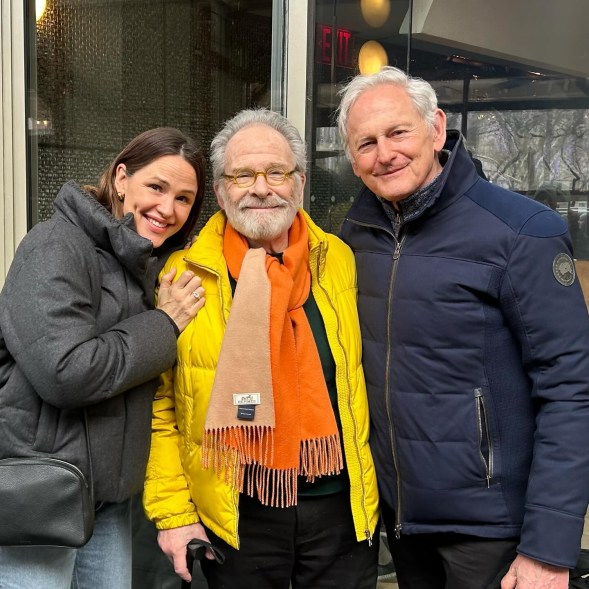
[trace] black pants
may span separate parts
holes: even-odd
[[[394,513],[383,505],[383,518],[396,571],[399,589],[484,589],[495,584],[498,575],[506,572],[509,565],[516,557],[517,538],[503,539],[490,539],[461,534],[449,533],[420,534],[410,535],[401,534],[400,540],[395,539],[394,530],[395,526]]]
[[[274,508],[262,506],[257,500],[241,494],[239,506],[239,526],[240,550],[234,550],[207,529],[210,541],[223,550],[227,558],[224,565],[205,559],[200,564],[211,589],[289,589],[292,582],[292,589],[375,589],[377,576],[378,536],[374,536],[372,546],[366,541],[358,542],[355,535],[348,492],[342,492],[335,495],[312,498],[299,498],[298,506],[289,508]]]

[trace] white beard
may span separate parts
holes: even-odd
[[[275,195],[261,199],[254,196],[246,196],[236,203],[226,196],[226,192],[222,189],[221,194],[227,219],[233,228],[249,240],[258,241],[270,241],[288,232],[296,216],[298,209],[297,199],[285,200]],[[271,213],[258,211],[248,208],[250,206],[273,208]]]

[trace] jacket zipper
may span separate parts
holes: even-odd
[[[476,404],[476,409],[479,439],[479,452],[485,471],[485,476],[487,483],[489,489],[493,473],[493,451],[487,412],[485,400],[483,394],[482,389],[477,387],[474,391]],[[483,445],[486,439],[487,446],[487,457],[485,457],[483,450]]]
[[[390,336],[391,314],[392,300],[393,290],[397,267],[402,247],[406,238],[406,233],[400,231],[401,240],[397,239],[393,232],[379,225],[361,222],[348,218],[347,220],[357,225],[384,231],[390,235],[394,240],[396,245],[392,256],[393,262],[389,287],[387,310],[387,345],[386,364],[385,387],[385,400],[389,429],[389,433],[391,448],[391,452],[396,473],[396,483],[397,503],[395,513],[395,538],[400,539],[402,529],[401,518],[401,509],[402,505],[401,496],[401,476],[396,445],[394,439],[394,425],[391,417],[390,396],[390,363],[391,359]]]
[[[354,419],[351,403],[351,395],[348,395],[347,404],[353,427],[353,433],[352,438],[356,452],[357,460],[360,470],[360,480],[362,487],[362,501],[361,506],[365,522],[365,527],[364,534],[369,545],[372,546],[372,535],[370,531],[370,524],[368,515],[365,504],[366,493],[364,473],[359,447],[357,441],[357,425]],[[316,256],[316,267],[317,285],[323,293],[337,320],[339,319],[337,312],[328,294],[322,285],[320,279],[320,267],[322,248],[320,243],[315,254],[312,250],[311,254]],[[346,370],[346,377],[349,389],[350,384],[347,378],[349,371],[349,363],[344,346],[340,340],[339,326],[335,331],[339,346],[344,358]]]
[[[395,513],[395,539],[400,539],[402,529],[401,518],[401,509],[402,505],[401,490],[401,473],[399,467],[399,463],[397,449],[395,442],[393,421],[391,415],[390,373],[391,355],[391,335],[390,331],[391,327],[391,313],[393,298],[393,293],[394,285],[398,263],[402,246],[407,235],[403,235],[400,240],[395,237],[396,245],[392,258],[393,258],[393,263],[389,288],[387,310],[387,358],[385,384],[386,405],[392,454],[396,472],[396,481],[397,503]]]

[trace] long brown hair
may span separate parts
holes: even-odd
[[[116,171],[119,164],[124,164],[129,175],[132,175],[158,158],[169,155],[179,155],[191,165],[195,171],[197,183],[197,191],[194,203],[184,226],[167,241],[174,245],[181,245],[185,243],[197,222],[202,206],[205,187],[205,159],[203,153],[194,140],[176,128],[166,127],[160,127],[145,131],[130,141],[108,166],[101,176],[97,187],[83,186],[87,190],[92,192],[99,202],[105,206],[116,218],[121,218],[123,214],[123,205],[118,199],[115,184]]]

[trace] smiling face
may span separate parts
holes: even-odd
[[[166,240],[178,232],[182,228],[188,217],[195,200],[197,188],[196,170],[180,155],[167,155],[154,160],[149,164],[138,170],[132,175],[128,175],[124,164],[120,164],[116,170],[115,184],[117,192],[124,196],[123,207],[123,214],[133,213],[137,233],[153,243],[154,248],[160,247]]]
[[[394,202],[404,199],[432,181],[441,170],[437,154],[443,147],[446,136],[446,122],[444,112],[437,108],[434,114],[433,130],[420,115],[409,96],[403,88],[392,84],[383,84],[374,87],[361,94],[349,111],[347,127],[349,148],[354,172],[372,192],[385,199]]]
[[[262,247],[269,252],[283,252],[288,245],[288,232],[302,203],[303,189],[305,178],[303,174],[293,175],[286,179],[284,183],[278,186],[269,186],[264,175],[258,174],[252,187],[242,189],[231,180],[221,179],[214,186],[219,204],[225,211],[229,222],[237,231],[247,238],[251,247]],[[236,133],[228,142],[225,153],[225,175],[235,175],[244,170],[265,171],[271,168],[289,172],[295,168],[294,158],[288,142],[281,133],[265,125],[256,124],[244,128]]]

